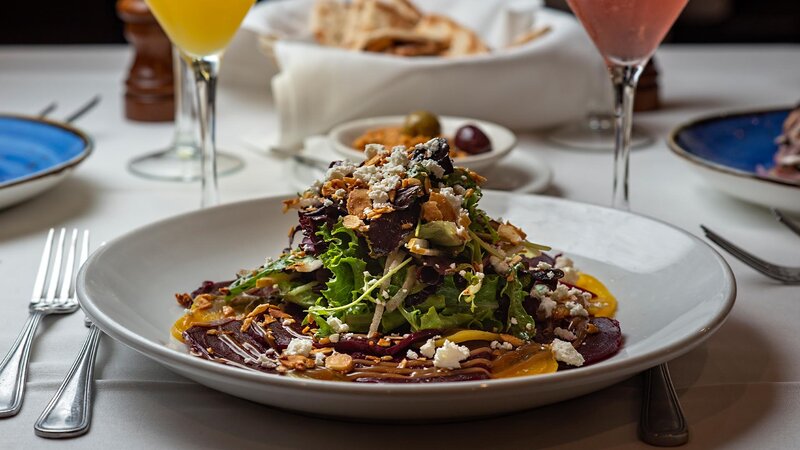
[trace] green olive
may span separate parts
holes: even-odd
[[[432,112],[421,110],[413,112],[406,116],[402,129],[403,134],[411,136],[421,136],[436,137],[440,135],[441,131],[441,127],[438,119]]]

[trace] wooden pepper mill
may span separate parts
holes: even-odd
[[[116,6],[118,16],[125,22],[124,32],[125,38],[135,47],[135,56],[125,83],[126,87],[125,98],[125,117],[132,120],[154,122],[174,120],[174,89],[172,45],[143,0],[118,0]]]
[[[639,80],[634,99],[634,111],[651,111],[659,109],[661,105],[660,100],[659,85],[658,81],[659,73],[655,63],[655,59],[653,56],[646,66]]]

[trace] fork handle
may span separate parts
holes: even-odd
[[[65,438],[79,436],[87,432],[91,422],[91,401],[93,389],[93,375],[94,363],[101,332],[93,323],[89,328],[89,333],[83,346],[77,358],[62,384],[33,427],[37,435],[46,438]]]
[[[639,431],[641,440],[651,445],[665,447],[678,446],[688,443],[689,433],[688,426],[670,376],[666,363],[647,370],[644,374],[644,381],[641,413]]]
[[[41,319],[45,314],[39,311],[32,311],[29,316],[21,332],[0,365],[0,418],[15,416],[21,409],[27,375],[28,363],[32,341]]]

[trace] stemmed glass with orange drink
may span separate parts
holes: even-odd
[[[213,206],[219,202],[217,179],[215,131],[216,109],[216,89],[221,55],[239,27],[246,14],[253,4],[255,0],[145,0],[151,11],[172,42],[180,51],[181,55],[191,66],[197,91],[198,117],[200,124],[200,145],[202,153],[201,166],[201,180],[202,186],[201,207]]]

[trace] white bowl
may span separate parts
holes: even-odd
[[[456,130],[462,126],[470,124],[477,126],[484,132],[491,142],[492,150],[486,153],[456,158],[454,160],[455,165],[468,168],[477,172],[487,170],[508,154],[517,145],[517,139],[515,134],[507,128],[494,123],[481,120],[448,116],[439,116],[443,136],[447,138],[451,146]],[[352,143],[360,136],[369,130],[377,128],[402,126],[405,116],[399,115],[395,116],[384,116],[351,121],[338,125],[331,130],[328,135],[330,143],[335,151],[340,155],[353,161],[359,162],[364,160],[364,152],[353,147]]]
[[[525,229],[538,242],[550,244],[573,257],[578,267],[604,281],[620,302],[617,315],[626,342],[620,352],[609,359],[590,366],[545,375],[483,381],[411,385],[364,384],[303,379],[244,370],[191,356],[183,345],[174,343],[168,330],[183,311],[172,294],[193,289],[202,281],[229,279],[239,268],[259,266],[267,255],[277,255],[286,244],[286,230],[297,221],[294,214],[280,215],[282,197],[265,198],[200,210],[143,227],[113,241],[97,250],[82,268],[76,287],[84,312],[107,334],[176,372],[212,388],[256,402],[297,411],[356,419],[397,421],[465,418],[523,410],[579,396],[624,380],[634,374],[688,352],[714,333],[722,325],[735,300],[735,281],[727,264],[713,249],[693,235],[655,220],[616,210],[552,198],[486,191],[481,206],[494,217],[502,216]]]

